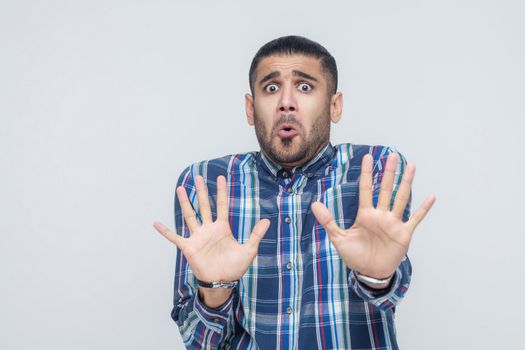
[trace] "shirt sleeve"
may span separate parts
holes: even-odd
[[[368,288],[358,281],[354,271],[350,271],[349,281],[350,285],[359,296],[365,301],[379,308],[385,312],[394,307],[400,302],[407,292],[410,283],[411,273],[411,263],[406,255],[399,267],[395,271],[390,287],[386,289],[379,294],[371,289]]]
[[[201,301],[198,295],[198,285],[188,263],[181,250],[177,248],[176,268],[174,282],[174,293],[173,308],[171,314],[172,319],[177,323],[184,343],[187,349],[218,349],[225,340],[232,336],[233,329],[234,309],[233,305],[234,301],[233,294],[224,304],[217,308],[209,308]],[[177,183],[177,187],[181,186],[185,188],[196,214],[197,220],[201,221],[198,214],[198,203],[193,179],[195,166],[189,166],[181,175]],[[177,196],[175,196],[175,206],[174,211],[176,232],[187,238],[191,234],[185,222]]]
[[[405,256],[401,263],[396,270],[394,274],[393,279],[389,287],[379,293],[365,286],[358,281],[354,271],[350,271],[349,278],[350,287],[365,301],[381,309],[381,310],[386,311],[396,306],[402,299],[405,295],[409,287],[411,278],[412,270],[411,264],[408,256]],[[394,152],[398,154],[399,158],[395,174],[392,198],[390,204],[392,208],[398,188],[401,183],[402,177],[406,168],[407,162],[404,156],[396,150],[390,147],[371,147],[369,153],[373,155],[374,159],[373,178],[373,203],[375,208],[378,202],[380,185],[382,178],[388,155]],[[404,211],[403,216],[403,222],[408,221],[410,214],[410,210],[412,195],[411,194]]]

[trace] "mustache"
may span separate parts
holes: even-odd
[[[298,121],[297,120],[294,114],[282,114],[279,119],[274,125],[272,129],[272,132],[278,132],[278,131],[283,124],[291,124],[296,129],[304,133],[304,128],[302,124]]]

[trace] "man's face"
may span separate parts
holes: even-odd
[[[330,120],[337,122],[340,117],[342,105],[342,95],[338,93],[331,96],[328,92],[329,85],[319,59],[302,55],[279,55],[264,58],[260,61],[256,71],[253,87],[254,96],[246,94],[246,111],[250,125],[255,125],[256,135],[262,151],[273,161],[288,168],[303,164],[311,159],[329,142],[330,126]]]

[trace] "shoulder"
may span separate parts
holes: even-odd
[[[400,159],[406,162],[405,157],[398,150],[395,146],[383,145],[370,145],[360,144],[345,143],[334,146],[337,152],[337,157],[343,162],[348,161],[352,161],[361,160],[365,154],[372,154],[374,161],[374,165],[378,162],[385,161],[389,154],[393,153],[397,153],[399,155]]]
[[[402,174],[407,164],[406,158],[404,156],[395,146],[383,145],[371,145],[345,143],[334,146],[336,150],[336,159],[334,159],[334,168],[338,168],[342,171],[348,171],[348,178],[355,178],[359,176],[361,171],[362,158],[367,154],[372,155],[373,159],[373,170],[372,170],[374,178],[380,177],[384,170],[389,155],[393,153],[397,153],[399,158],[396,169],[396,175]]]
[[[224,176],[227,178],[233,173],[239,171],[248,171],[255,167],[253,166],[257,152],[248,152],[244,153],[240,153],[232,154],[217,158],[195,162],[187,166],[181,173],[177,182],[177,186],[192,187],[193,185],[193,179],[197,176],[202,176],[207,183],[209,180],[214,182],[218,176]]]

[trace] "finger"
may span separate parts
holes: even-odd
[[[228,206],[227,189],[226,180],[224,176],[219,176],[217,179],[217,219],[227,221],[228,219]]]
[[[359,207],[361,208],[372,207],[373,203],[372,198],[373,194],[372,190],[373,182],[372,183],[373,158],[370,154],[366,154],[363,158],[361,168],[361,173],[359,183]]]
[[[328,209],[323,203],[319,202],[314,202],[311,206],[314,215],[318,221],[324,228],[329,235],[333,237],[336,235],[341,233],[341,230],[332,217]]]
[[[257,250],[260,242],[266,233],[267,231],[270,226],[270,220],[266,219],[262,219],[255,225],[250,235],[248,242],[247,242],[249,245]]]
[[[400,184],[395,196],[392,212],[397,218],[402,218],[405,209],[407,204],[410,197],[410,193],[412,184],[415,174],[416,169],[413,164],[409,163],[407,166],[402,178],[401,184]]]
[[[398,161],[398,157],[396,153],[391,153],[387,158],[387,160],[381,180],[379,196],[378,201],[377,208],[381,210],[388,211],[390,210],[390,205],[392,194],[395,172],[397,165]]]
[[[192,233],[199,225],[196,219],[194,210],[188,198],[185,188],[181,186],[179,186],[176,191],[177,195],[182,211],[183,216],[187,227],[189,228]]]
[[[179,249],[183,250],[185,246],[184,238],[180,236],[174,232],[170,230],[165,226],[159,222],[155,222],[153,226],[160,233],[170,241],[176,245]]]
[[[207,187],[202,176],[196,176],[195,182],[197,189],[197,194],[199,206],[199,210],[201,218],[203,223],[207,223],[212,222],[212,218],[209,200],[208,196]]]
[[[411,233],[413,233],[418,224],[423,220],[428,213],[432,207],[436,200],[436,196],[432,195],[426,198],[426,199],[416,212],[412,215],[410,219],[407,223],[409,227]]]

